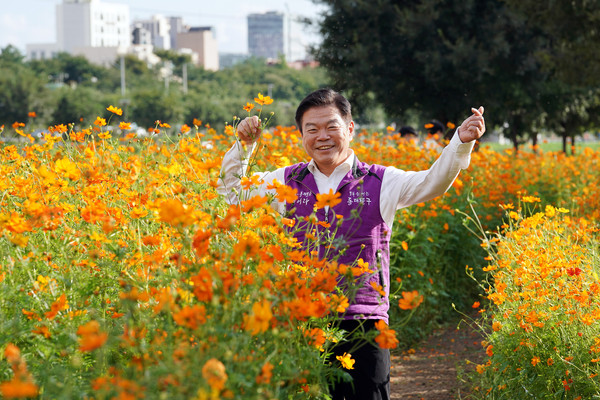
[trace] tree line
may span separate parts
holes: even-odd
[[[90,63],[86,58],[62,53],[49,60],[25,60],[19,50],[9,45],[0,51],[0,125],[10,126],[16,121],[42,129],[53,124],[74,124],[85,127],[91,125],[97,116],[106,117],[110,115],[106,110],[108,104],[123,108],[123,119],[135,123],[144,128],[154,127],[155,121],[159,120],[173,125],[186,123],[190,126],[196,118],[217,128],[232,122],[233,116],[243,117],[245,112],[242,107],[259,93],[270,96],[278,101],[268,108],[274,112],[273,124],[290,124],[294,122],[295,107],[306,94],[318,87],[327,86],[326,75],[321,68],[300,70],[292,69],[282,62],[270,65],[259,59],[251,59],[225,70],[209,71],[191,64],[188,59],[169,51],[156,51],[164,61],[152,67],[133,56],[125,56],[125,90],[122,96],[120,59],[115,60],[113,65],[106,67]],[[187,69],[187,90],[184,92],[183,73],[184,63]]]

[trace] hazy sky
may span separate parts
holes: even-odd
[[[214,26],[220,52],[247,53],[247,14],[271,11],[289,12],[292,18],[299,17],[317,18],[324,8],[313,4],[311,0],[100,0],[105,3],[119,3],[129,5],[131,19],[146,18],[154,14],[162,14],[166,16],[181,16],[186,24],[194,26]],[[0,0],[0,49],[11,43],[24,52],[26,43],[51,43],[56,41],[56,6],[63,0]],[[292,24],[291,38],[293,58],[300,58],[303,54],[304,46],[318,41],[318,35],[299,24]]]

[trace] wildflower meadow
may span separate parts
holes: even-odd
[[[55,124],[39,139],[26,124],[1,127],[21,140],[0,143],[0,350],[0,398],[81,399],[327,399],[327,381],[346,378],[354,363],[351,353],[332,359],[328,349],[345,335],[334,322],[350,303],[352,295],[335,289],[339,279],[356,280],[370,267],[364,264],[344,265],[300,249],[289,233],[292,224],[269,207],[270,198],[253,197],[230,207],[216,191],[222,156],[234,143],[238,116],[220,132],[197,118],[178,128],[159,120],[144,138],[132,133],[121,109],[110,105],[89,127]],[[600,330],[598,227],[600,216],[600,151],[585,150],[575,156],[541,152],[495,152],[482,145],[446,195],[398,212],[392,246],[391,326],[381,323],[369,339],[386,348],[409,347],[436,326],[471,310],[475,300],[480,304],[478,323],[486,336],[483,348],[489,357],[472,378],[479,398],[550,398],[586,399],[599,397]],[[361,132],[355,138],[352,146],[361,160],[412,170],[426,169],[437,157],[437,152],[403,141],[393,132]],[[251,163],[251,170],[265,170],[305,160],[300,134],[294,127],[276,126],[265,131]],[[259,115],[268,124],[272,99],[261,95],[239,109],[239,115]],[[284,185],[274,187],[278,199],[294,202],[296,194]],[[322,196],[316,206],[332,204],[336,196]],[[241,180],[247,189],[256,183],[250,175]]]

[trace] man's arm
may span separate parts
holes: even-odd
[[[450,142],[444,149],[440,156],[428,170],[415,172],[411,171],[405,171],[392,167],[386,169],[383,180],[380,206],[383,219],[389,224],[393,221],[396,210],[405,207],[427,201],[444,194],[450,187],[458,175],[461,169],[466,169],[470,162],[470,155],[476,140],[480,138],[485,131],[485,122],[483,118],[483,106],[478,109],[472,108],[473,114],[460,125]]]
[[[238,126],[237,134],[238,138],[230,150],[224,155],[221,167],[220,176],[218,181],[217,192],[226,197],[228,204],[236,204],[253,196],[258,195],[264,196],[268,193],[273,194],[275,192],[266,188],[276,179],[283,183],[284,175],[284,169],[279,169],[272,172],[264,172],[251,174],[260,184],[254,186],[249,190],[244,190],[241,184],[241,179],[247,172],[249,160],[255,148],[255,144],[262,133],[259,118],[255,116],[244,119]],[[284,205],[275,200],[271,204],[277,211],[282,212]]]

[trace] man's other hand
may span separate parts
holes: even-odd
[[[484,107],[480,105],[479,109],[472,108],[473,115],[469,117],[460,125],[458,134],[460,139],[464,143],[470,142],[479,139],[483,135],[486,129],[485,126],[485,121],[483,115],[484,111]]]
[[[257,115],[251,117],[247,117],[238,124],[237,129],[237,134],[240,140],[248,144],[252,144],[257,141],[263,131],[260,128],[260,124],[261,122]]]

